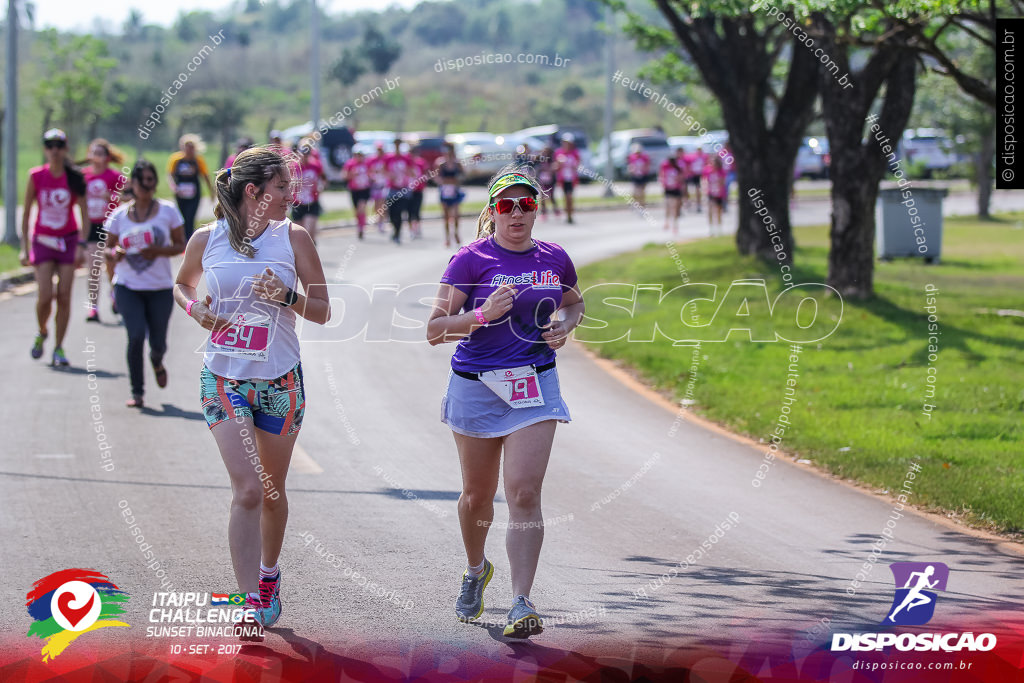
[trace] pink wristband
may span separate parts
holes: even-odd
[[[187,314],[187,315],[191,316],[191,311],[192,307],[195,303],[199,303],[197,299],[194,299],[189,301],[186,305],[185,310]]]
[[[473,312],[474,312],[476,319],[479,323],[483,325],[487,325],[488,321],[482,313],[481,307],[477,307]]]

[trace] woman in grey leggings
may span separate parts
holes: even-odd
[[[158,386],[163,387],[167,385],[167,372],[163,365],[169,319],[174,305],[172,291],[174,280],[171,269],[170,257],[182,253],[185,247],[184,222],[181,212],[172,202],[154,198],[158,177],[154,164],[141,158],[135,165],[130,175],[131,201],[120,207],[108,218],[105,226],[109,235],[110,257],[115,263],[113,282],[115,299],[128,335],[127,359],[131,384],[132,398],[126,402],[127,407],[143,408],[144,380],[143,349],[148,334],[150,347],[150,359]]]

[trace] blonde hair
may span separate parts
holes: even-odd
[[[524,175],[534,182],[536,187],[539,188],[533,167],[528,164],[513,162],[505,166],[494,174],[488,182],[488,201],[478,218],[477,229],[477,239],[484,238],[494,234],[495,228],[493,217],[489,209],[491,201],[490,192],[495,182],[501,177],[510,173],[518,173]],[[536,196],[539,200],[543,192],[538,189]]]
[[[490,213],[488,204],[483,209],[478,219],[477,230],[477,239],[489,237],[494,234],[495,228],[493,218]]]
[[[247,149],[238,154],[230,169],[221,169],[216,176],[217,203],[214,209],[214,216],[227,222],[229,243],[233,249],[243,255],[251,258],[255,256],[255,249],[252,245],[251,231],[246,228],[241,212],[241,208],[244,198],[246,185],[250,183],[256,186],[258,193],[262,193],[267,183],[277,176],[285,178],[294,183],[287,161],[273,147],[260,146]]]
[[[201,154],[205,152],[206,148],[205,143],[198,134],[184,134],[179,139],[179,148],[183,148],[188,143],[192,143],[194,146],[196,154]]]

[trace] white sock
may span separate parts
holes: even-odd
[[[261,561],[260,566],[260,578],[267,578],[275,576],[278,574],[278,564],[276,564],[271,568],[266,567]]]
[[[486,563],[486,559],[477,566],[476,567],[467,565],[469,575],[474,578],[479,577],[483,573]]]

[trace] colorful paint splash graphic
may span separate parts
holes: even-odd
[[[112,618],[125,612],[125,604],[131,597],[115,585],[103,574],[91,569],[72,568],[56,572],[36,581],[33,588],[27,595],[26,605],[29,614],[34,620],[27,633],[28,637],[37,636],[45,641],[41,651],[43,661],[53,660],[81,635],[101,628],[115,626],[131,628],[128,623]]]

